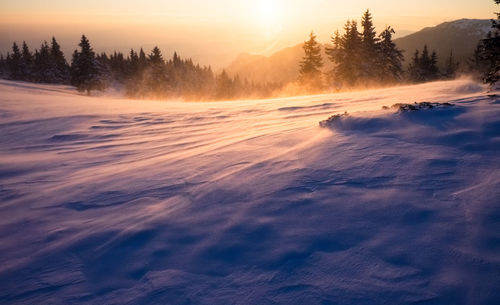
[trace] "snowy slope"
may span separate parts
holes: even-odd
[[[133,101],[107,97],[91,98],[77,95],[70,88],[1,81],[0,91],[0,304],[498,304],[500,297],[500,107],[500,98],[486,94],[483,87],[466,80],[370,91],[258,101],[199,103]],[[382,110],[382,106],[423,101],[455,103],[454,107],[405,113]],[[351,115],[327,128],[319,128],[319,122],[345,110]]]

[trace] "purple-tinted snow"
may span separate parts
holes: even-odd
[[[500,295],[500,98],[469,81],[462,80],[371,91],[270,100],[209,103],[155,102],[78,96],[70,88],[0,81],[0,304],[499,304]],[[454,107],[402,113],[380,107],[425,101],[454,103]],[[320,128],[317,123],[345,110],[350,114],[327,128]]]

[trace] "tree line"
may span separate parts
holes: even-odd
[[[147,56],[142,47],[138,53],[132,48],[127,56],[120,52],[115,52],[109,55],[104,52],[96,54],[86,36],[82,35],[79,45],[79,49],[73,52],[70,65],[67,61],[57,41],[53,36],[50,45],[45,41],[33,53],[25,42],[19,47],[15,41],[12,46],[12,52],[7,53],[6,57],[0,56],[0,76],[9,79],[41,83],[70,84],[74,86],[80,91],[89,94],[93,90],[102,90],[112,85],[117,84],[124,87],[127,96],[137,98],[181,98],[195,100],[218,100],[244,98],[259,98],[268,97],[283,85],[279,83],[255,83],[241,78],[237,75],[232,77],[225,71],[215,74],[210,66],[201,66],[190,59],[183,59],[176,52],[171,59],[165,60],[160,49],[156,46]]]
[[[321,91],[326,87],[337,89],[354,87],[362,85],[387,85],[405,82],[422,82],[455,77],[460,64],[454,60],[452,52],[447,60],[445,69],[441,72],[437,64],[438,60],[435,50],[430,54],[426,45],[421,54],[417,49],[412,62],[406,71],[403,66],[404,59],[402,50],[398,49],[393,41],[394,29],[388,25],[379,35],[375,30],[371,13],[368,9],[363,15],[361,21],[361,27],[359,31],[357,20],[348,20],[345,24],[342,36],[337,29],[331,39],[332,47],[327,47],[325,51],[329,60],[334,64],[334,68],[324,74],[321,69],[324,65],[321,53],[321,46],[317,41],[314,33],[310,33],[309,40],[304,43],[303,47],[305,55],[300,63],[299,83],[309,88]]]

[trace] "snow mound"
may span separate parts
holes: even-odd
[[[396,128],[408,128],[413,124],[430,125],[436,127],[442,125],[445,120],[451,121],[458,115],[464,111],[464,107],[456,107],[451,103],[416,102],[413,104],[399,103],[395,104],[390,107],[386,106],[381,107],[384,110],[397,110],[389,115],[382,112],[360,112],[353,114],[345,112],[341,114],[336,114],[330,117],[326,120],[320,121],[319,126],[325,128],[331,128],[339,131],[348,132],[362,132],[366,133],[378,131],[390,130]],[[421,111],[425,111],[425,113],[413,113]]]

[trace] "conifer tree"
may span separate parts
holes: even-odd
[[[20,75],[21,79],[28,81],[33,80],[33,76],[34,60],[33,55],[29,49],[29,48],[25,41],[23,41],[22,47],[22,51],[20,67]]]
[[[435,80],[439,78],[440,73],[439,69],[437,65],[438,60],[436,52],[434,50],[430,56],[429,51],[427,45],[424,45],[424,47],[420,57],[418,55],[420,51],[416,50],[412,63],[409,68],[410,79],[415,82],[422,82],[431,81]]]
[[[342,47],[342,41],[338,29],[332,37],[331,36],[331,41],[333,45],[333,48],[326,47],[325,52],[331,62],[335,63],[339,63],[343,62],[344,54]],[[339,90],[341,86],[341,83],[336,74],[337,69],[333,68],[332,70],[328,72],[328,82],[334,85]]]
[[[2,54],[0,54],[0,77],[5,77],[7,71],[6,60]]]
[[[334,38],[335,52],[331,53],[330,52],[331,58],[336,65],[335,68],[335,77],[337,81],[348,86],[355,86],[358,82],[362,74],[361,52],[362,44],[362,39],[360,34],[357,29],[357,22],[348,20],[344,27],[345,32],[341,38],[336,37]]]
[[[50,49],[51,68],[53,76],[53,82],[58,83],[66,83],[69,79],[69,67],[60,46],[54,36],[52,39]]]
[[[91,91],[91,90],[102,89],[105,87],[105,83],[101,78],[101,72],[100,74],[99,64],[96,59],[95,54],[91,47],[90,42],[83,34],[79,46],[81,52],[75,51],[71,66],[71,83],[76,86],[79,91],[86,91],[89,96]]]
[[[217,76],[215,82],[216,83],[215,96],[216,99],[229,99],[233,98],[234,94],[233,87],[233,81],[229,76],[225,70],[223,70],[220,75]]]
[[[143,70],[147,67],[148,63],[148,61],[145,53],[143,49],[144,48],[141,48],[139,54],[139,65],[141,70]]]
[[[428,80],[435,80],[439,78],[440,70],[439,72],[438,63],[438,59],[437,54],[434,50],[431,55],[430,64],[428,72],[429,73]]]
[[[476,47],[471,58],[468,59],[468,66],[469,72],[473,73],[474,74],[476,78],[483,80],[483,76],[486,75],[490,68],[488,63],[484,57],[484,52],[485,54],[483,41],[481,40]]]
[[[379,53],[377,57],[378,61],[376,65],[379,69],[380,73],[380,79],[384,81],[393,82],[401,80],[403,72],[402,61],[404,60],[403,53],[395,44],[392,40],[392,35],[396,32],[389,25],[379,36],[381,39],[378,45],[378,51]]]
[[[137,53],[132,49],[130,50],[129,59],[128,76],[129,78],[132,77],[139,72],[139,57]]]
[[[363,29],[361,35],[362,47],[360,57],[362,69],[360,72],[360,77],[369,80],[375,78],[376,75],[383,72],[379,70],[384,68],[377,65],[381,63],[378,57],[379,55],[379,47],[377,35],[373,23],[372,16],[369,10],[367,9],[362,18],[361,24]]]
[[[424,79],[426,79],[431,65],[431,57],[430,57],[427,45],[424,45],[421,56],[419,62],[420,62],[420,66],[423,71],[424,77]]]
[[[500,12],[496,12],[497,20],[492,20],[492,30],[488,33],[487,37],[480,42],[481,48],[481,56],[482,66],[484,66],[484,70],[482,77],[483,81],[492,85],[500,80]],[[495,0],[496,5],[500,4],[500,0]]]
[[[44,83],[52,83],[53,77],[53,72],[51,69],[52,65],[51,64],[50,48],[45,40],[40,47],[40,48],[36,54],[35,58],[36,74],[36,81]]]
[[[456,73],[459,67],[459,62],[455,61],[452,50],[451,52],[450,50],[450,54],[446,62],[445,66],[444,75],[443,75],[445,78],[452,79],[456,77]]]
[[[8,62],[9,78],[13,80],[21,80],[22,78],[22,70],[21,65],[22,55],[20,50],[19,47],[16,42],[13,42],[12,49],[12,54],[10,54]]]
[[[323,67],[321,52],[321,48],[320,44],[316,41],[316,37],[312,31],[309,36],[309,40],[304,43],[303,47],[305,55],[300,63],[300,70],[299,81],[304,85],[312,88],[310,89],[319,89],[323,87],[322,73],[320,69]]]
[[[150,72],[146,83],[150,90],[158,97],[164,95],[168,90],[167,78],[165,68],[165,62],[161,53],[161,51],[156,45],[152,51],[148,58],[150,68]]]
[[[423,80],[423,74],[421,70],[421,66],[420,59],[419,51],[418,48],[415,52],[411,62],[408,69],[409,79],[414,82],[419,82]]]

